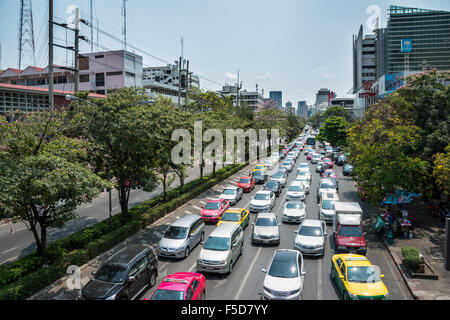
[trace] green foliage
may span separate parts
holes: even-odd
[[[415,272],[417,271],[422,261],[419,254],[420,254],[419,250],[413,247],[401,247],[401,252],[403,256],[405,262],[412,271]]]
[[[319,141],[325,141],[329,142],[333,146],[347,146],[347,131],[349,127],[349,124],[345,118],[340,116],[331,116],[325,120],[324,124],[320,130],[318,137]]]
[[[450,194],[450,178],[449,180],[450,174],[450,144],[445,149],[445,153],[437,153],[435,156],[433,172],[433,176],[440,191],[443,196],[447,199]]]

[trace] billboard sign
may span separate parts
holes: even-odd
[[[398,73],[388,74],[385,75],[385,90],[388,94],[389,93],[393,92],[403,85],[404,85],[404,75],[403,71]]]
[[[359,98],[365,98],[374,97],[376,96],[376,92],[361,92],[363,93],[359,93]]]
[[[401,53],[412,53],[413,49],[412,44],[412,39],[401,39]]]

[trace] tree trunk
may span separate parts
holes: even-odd
[[[163,200],[166,201],[166,188],[167,178],[167,174],[165,171],[163,174]]]
[[[216,170],[215,171],[216,167],[216,163],[217,162],[213,161],[213,172],[212,172],[213,174],[213,178],[217,177],[216,176],[215,172]]]
[[[122,186],[121,185],[118,191],[119,195],[119,200],[121,208],[121,212],[122,218],[124,222],[128,222],[128,204],[127,189]]]
[[[47,239],[47,235],[46,224],[44,223],[40,223],[41,233],[41,240],[40,238],[41,246],[41,253],[43,267],[47,265],[47,259],[46,252],[47,248],[46,247]]]

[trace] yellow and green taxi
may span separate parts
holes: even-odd
[[[379,273],[365,256],[353,254],[335,254],[331,260],[331,276],[344,300],[361,300],[365,299],[372,300],[389,300],[390,298],[387,288],[381,279],[385,276]]]
[[[223,223],[238,223],[243,229],[249,225],[249,218],[250,220],[249,210],[248,210],[241,208],[231,208],[227,210],[226,210],[219,221],[218,220],[217,226],[218,226]]]
[[[265,171],[267,170],[267,166],[265,165],[258,165],[252,170],[255,171]]]

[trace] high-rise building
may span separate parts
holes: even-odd
[[[298,101],[297,114],[299,116],[305,118],[307,117],[307,102],[305,101]]]
[[[358,92],[363,86],[365,82],[375,82],[377,79],[376,47],[376,38],[374,34],[368,35],[363,36],[363,27],[361,24],[358,34],[353,36],[353,93]]]
[[[329,96],[331,92],[330,90],[326,88],[322,88],[317,92],[316,97],[315,105],[317,106],[324,102],[329,102]]]
[[[279,108],[282,108],[283,104],[282,103],[282,91],[270,91],[269,94],[269,98],[276,102]]]

